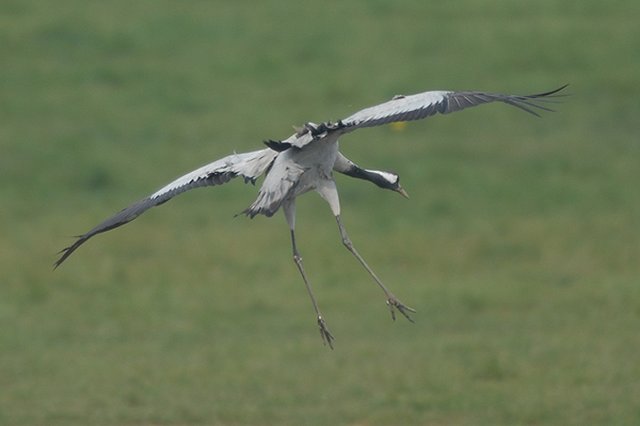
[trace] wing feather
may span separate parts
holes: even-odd
[[[387,102],[361,110],[340,121],[342,125],[338,130],[344,133],[360,128],[377,126],[393,122],[419,120],[439,113],[446,114],[487,103],[494,102],[502,102],[537,116],[540,114],[535,110],[552,111],[551,109],[539,103],[544,102],[549,102],[563,95],[558,93],[567,86],[565,85],[557,89],[548,92],[530,95],[510,95],[472,91],[461,92],[447,91],[431,91],[408,96],[397,96]]]
[[[290,148],[301,148],[315,140],[321,139],[333,132],[346,133],[362,128],[378,126],[394,122],[411,121],[422,119],[437,114],[447,114],[483,104],[497,101],[513,106],[531,114],[539,116],[536,110],[549,111],[553,110],[540,104],[556,101],[558,97],[566,96],[558,93],[568,86],[563,86],[547,92],[529,95],[510,95],[473,91],[430,91],[408,96],[398,95],[393,97],[390,101],[361,110],[342,120],[335,122],[326,122],[314,126],[314,131],[304,131],[295,133],[283,141],[268,141],[267,144],[283,151]]]
[[[266,171],[279,153],[269,148],[247,153],[233,154],[204,166],[178,178],[149,196],[138,201],[105,220],[84,234],[79,236],[74,243],[60,252],[61,256],[54,264],[54,269],[59,266],[79,247],[92,237],[100,233],[105,232],[123,225],[133,220],[152,207],[162,204],[179,194],[195,188],[220,185],[228,182],[236,177],[241,176],[248,182],[254,183],[256,179]]]

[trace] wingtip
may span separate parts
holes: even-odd
[[[53,270],[55,270],[66,260],[73,250],[74,250],[73,245],[63,249],[56,253],[56,254],[61,255],[53,264]]]
[[[533,97],[552,97],[563,96],[567,96],[567,94],[559,94],[559,91],[560,92],[569,86],[569,82],[553,90],[546,92],[533,95],[530,96]]]
[[[555,90],[550,93],[551,95],[556,94],[562,91],[571,85],[569,84],[571,83],[565,83],[565,84],[561,86]],[[560,95],[558,96],[567,96],[570,94],[564,93]]]
[[[53,269],[56,270],[74,251],[91,237],[91,235],[85,235],[87,234],[76,237],[78,239],[74,243],[56,253],[60,255],[59,259],[55,261],[53,265]]]

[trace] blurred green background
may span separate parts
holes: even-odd
[[[640,113],[640,4],[636,1],[481,1],[435,2],[420,0],[314,2],[296,1],[158,1],[0,0],[0,425],[395,425],[640,424],[640,157],[638,117]],[[437,89],[480,90],[526,94],[553,89],[568,82],[571,95],[540,119],[497,103],[408,125],[402,132],[389,127],[359,131],[343,139],[342,151],[364,167],[398,171],[411,199],[338,175],[345,224],[361,253],[398,297],[418,311],[415,324],[390,320],[382,293],[343,247],[329,208],[313,193],[298,201],[298,238],[305,265],[337,344],[334,352],[322,346],[307,294],[290,257],[289,234],[283,217],[233,218],[253,200],[257,189],[241,183],[189,192],[121,229],[96,237],[53,273],[55,253],[98,222],[183,173],[229,153],[260,148],[262,139],[287,137],[293,124],[339,118],[393,96]]]

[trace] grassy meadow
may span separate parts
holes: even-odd
[[[343,0],[339,2],[275,1],[158,1],[0,0],[0,425],[640,425],[640,25],[638,1],[508,1]],[[329,207],[314,193],[299,198],[297,234],[307,273],[336,342],[333,352],[322,345],[309,299],[291,257],[288,230],[283,217],[233,217],[253,201],[258,188],[235,181],[223,187],[192,190],[115,231],[93,238],[56,271],[51,270],[57,251],[102,220],[183,173],[235,151],[260,149],[262,139],[288,137],[292,126],[308,121],[334,120],[396,95],[438,89],[481,90],[526,94],[549,90],[568,82],[570,95],[539,119],[498,103],[406,125],[362,130],[343,138],[341,151],[364,167],[397,171],[411,199],[338,175],[344,222],[357,248],[399,299],[416,309],[415,323],[390,319],[381,291],[343,247]]]

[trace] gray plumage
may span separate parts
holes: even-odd
[[[316,132],[297,133],[282,142],[300,148],[308,143],[324,131],[333,132],[344,134],[360,128],[377,126],[394,122],[419,120],[439,113],[444,114],[460,111],[466,108],[492,102],[503,102],[539,117],[536,110],[547,111],[552,110],[538,102],[550,102],[555,98],[561,96],[558,92],[564,89],[566,85],[552,91],[530,95],[508,95],[475,91],[464,91],[460,92],[448,91],[430,91],[408,96],[397,95],[387,102],[363,109],[346,118],[333,123],[329,122],[321,124]]]
[[[397,311],[411,321],[409,313],[414,311],[399,301],[386,287],[371,269],[353,246],[341,221],[339,197],[333,177],[334,171],[356,178],[369,181],[384,189],[389,189],[406,196],[396,173],[361,168],[339,152],[338,141],[341,136],[356,129],[377,126],[393,122],[417,120],[439,113],[445,114],[486,103],[499,101],[538,116],[537,110],[551,111],[542,102],[548,102],[557,97],[566,85],[552,91],[524,96],[476,92],[431,91],[409,96],[396,96],[390,101],[361,110],[338,122],[307,123],[284,141],[265,140],[268,148],[247,153],[233,154],[213,162],[180,177],[148,196],[115,214],[82,235],[71,245],[61,251],[61,256],[53,266],[58,267],[79,247],[92,237],[130,222],[152,207],[159,205],[186,191],[200,187],[221,185],[241,176],[245,182],[255,183],[260,176],[266,175],[256,199],[243,213],[252,218],[259,214],[271,217],[282,207],[290,229],[294,260],[301,274],[316,313],[317,321],[323,341],[331,347],[333,339],[321,314],[305,273],[295,240],[295,199],[302,194],[314,189],[327,201],[336,219],[343,243],[369,273],[384,292],[393,320]]]
[[[175,196],[192,189],[200,187],[221,185],[228,182],[232,179],[239,176],[243,177],[245,181],[254,183],[266,170],[278,153],[268,148],[257,151],[240,154],[233,154],[204,166],[178,178],[149,196],[136,202],[102,222],[78,238],[73,244],[62,251],[62,255],[55,263],[56,268],[81,245],[90,238],[100,233],[116,228],[133,220],[152,207],[165,203]]]

